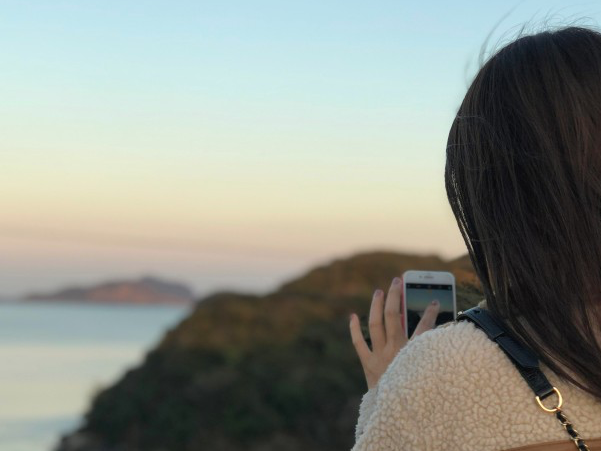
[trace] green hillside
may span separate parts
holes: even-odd
[[[274,292],[261,297],[232,292],[220,292],[201,300],[193,313],[167,334],[156,348],[150,351],[140,366],[128,372],[114,385],[96,395],[87,414],[82,429],[62,440],[56,449],[62,451],[297,451],[309,449],[316,451],[349,450],[352,446],[360,399],[366,388],[364,376],[349,337],[348,318],[350,311],[359,313],[365,324],[373,290],[378,287],[387,290],[392,278],[409,269],[448,270],[456,276],[458,309],[464,309],[474,305],[483,297],[467,256],[451,261],[444,261],[436,256],[407,255],[389,252],[373,252],[336,260],[315,268],[303,275],[284,284]]]

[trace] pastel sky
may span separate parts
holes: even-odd
[[[5,297],[72,284],[151,274],[184,281],[200,294],[223,288],[264,292],[318,264],[358,252],[378,249],[437,254],[449,259],[467,252],[444,191],[445,143],[452,118],[477,67],[480,48],[497,23],[488,47],[526,22],[551,18],[553,23],[586,17],[585,24],[597,24],[601,11],[597,2],[503,1],[298,1],[69,0],[46,1],[0,1],[0,40],[2,44],[0,102],[2,173],[0,185],[0,295]]]

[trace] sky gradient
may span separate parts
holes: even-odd
[[[358,252],[378,249],[437,254],[450,259],[467,252],[446,198],[443,178],[446,139],[453,116],[477,67],[480,48],[496,23],[503,19],[490,41],[489,48],[526,21],[537,23],[546,15],[554,24],[581,18],[582,24],[598,25],[601,9],[596,2],[503,1],[411,2],[389,1],[218,2],[178,1],[20,1],[0,1],[0,37],[3,47],[0,113],[2,165],[0,205],[0,298],[72,284],[153,274],[187,282],[199,294],[226,288],[265,293],[316,264]]]

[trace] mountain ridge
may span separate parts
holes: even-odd
[[[226,291],[214,293],[199,300],[190,315],[167,332],[157,346],[149,351],[141,365],[128,371],[114,384],[94,396],[80,429],[63,437],[55,451],[199,451],[209,449],[216,451],[285,451],[351,449],[353,442],[357,411],[365,386],[364,376],[350,340],[348,322],[349,312],[358,312],[364,326],[364,333],[369,339],[366,324],[373,290],[379,287],[387,290],[392,279],[409,269],[447,270],[455,274],[457,285],[457,306],[460,311],[476,304],[484,297],[466,256],[447,261],[433,255],[406,254],[374,250],[324,262],[281,284],[276,290],[263,296]]]

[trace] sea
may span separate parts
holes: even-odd
[[[177,325],[190,311],[191,307],[166,305],[117,305],[41,301],[37,302],[0,302],[0,450],[15,451],[52,451],[62,435],[78,427],[94,393],[114,383],[125,371],[138,365],[148,350],[156,345],[167,330]]]

